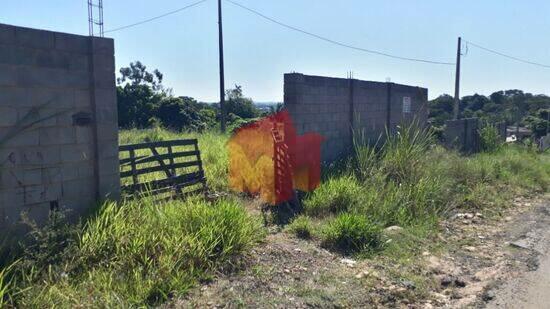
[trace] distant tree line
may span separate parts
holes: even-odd
[[[119,70],[120,76],[117,80],[117,90],[119,125],[122,128],[145,128],[159,126],[175,130],[198,131],[205,130],[219,126],[220,116],[219,104],[199,102],[193,98],[185,96],[175,96],[171,89],[165,88],[163,84],[163,74],[157,70],[150,72],[140,61],[130,63],[129,67],[124,67]],[[252,99],[245,97],[241,86],[235,84],[235,88],[226,91],[226,108],[228,125],[230,129],[241,125],[258,117],[262,114],[256,107]]]
[[[546,134],[546,130],[550,125],[549,119],[550,105],[550,97],[545,95],[536,95],[518,90],[507,90],[495,92],[489,96],[476,94],[469,96],[462,97],[460,101],[459,108],[460,117],[464,118],[477,117],[492,123],[501,122],[505,122],[510,125],[514,125],[518,123],[522,126],[526,126],[532,130],[536,137],[539,137]],[[452,120],[454,99],[451,95],[444,94],[435,99],[428,102],[429,110],[429,121],[435,128],[442,128],[446,120]]]

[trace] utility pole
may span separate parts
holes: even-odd
[[[225,97],[224,74],[224,67],[223,44],[223,37],[222,14],[222,5],[221,0],[218,0],[218,13],[219,35],[219,55],[220,77],[220,108],[221,132],[225,134],[226,128],[226,120],[225,101]]]
[[[454,102],[453,115],[453,119],[457,121],[459,113],[460,93],[460,76],[461,54],[461,37],[458,37],[457,57],[456,64],[455,85],[455,93]]]

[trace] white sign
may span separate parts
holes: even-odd
[[[409,97],[405,96],[404,98],[403,96],[403,113],[411,113],[411,97]]]

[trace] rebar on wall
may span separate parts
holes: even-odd
[[[103,0],[88,0],[88,12],[89,32],[89,36],[95,36],[104,37],[103,7]]]

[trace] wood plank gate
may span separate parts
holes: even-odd
[[[135,196],[140,193],[149,194],[163,199],[180,198],[193,194],[206,193],[207,187],[197,139],[163,141],[124,145],[119,146],[121,190],[123,198]]]

